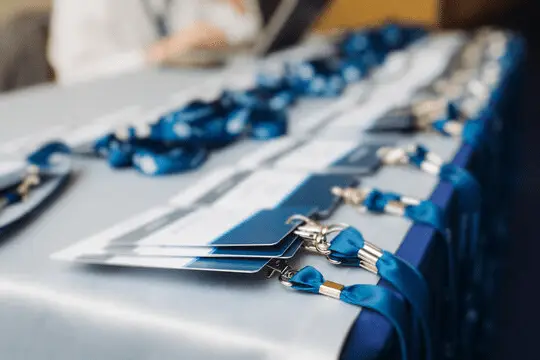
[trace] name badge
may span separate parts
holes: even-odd
[[[313,174],[306,172],[285,171],[277,169],[239,170],[232,168],[225,168],[209,174],[205,179],[194,186],[183,191],[171,199],[170,203],[176,206],[191,207],[211,206],[225,208],[246,208],[255,210],[264,208],[285,207],[295,207],[306,206],[317,210],[320,216],[329,215],[340,201],[331,192],[332,187],[346,185],[350,187],[357,185],[358,181],[354,176],[339,174]]]

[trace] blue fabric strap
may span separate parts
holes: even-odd
[[[482,115],[477,119],[473,119],[462,122],[459,121],[460,113],[458,107],[454,103],[450,103],[447,108],[447,110],[442,119],[437,120],[432,123],[432,128],[438,132],[446,136],[456,136],[446,130],[449,124],[455,123],[463,127],[461,134],[463,143],[464,143],[478,149],[483,140],[484,128],[484,123]]]
[[[447,227],[444,213],[441,208],[430,201],[421,201],[416,205],[405,205],[405,216],[414,222],[424,224],[434,228],[443,234],[445,234]],[[373,189],[367,196],[363,203],[367,210],[376,213],[384,213],[386,208],[390,202],[401,202],[402,195],[390,192],[383,192],[377,189]]]
[[[388,252],[383,250],[382,255],[375,264],[379,275],[395,287],[407,300],[411,305],[422,330],[425,349],[426,359],[431,359],[433,346],[431,337],[430,314],[430,297],[428,287],[422,274],[413,266],[396,256]],[[332,260],[347,266],[361,266],[361,261],[363,261],[359,255],[360,250],[364,248],[365,244],[364,238],[360,232],[352,227],[348,227],[337,235],[332,241],[329,248],[330,254],[328,257]]]
[[[198,100],[190,103],[180,109],[167,113],[148,126],[126,128],[123,134],[117,133],[107,134],[94,142],[94,154],[105,157],[112,168],[133,167],[146,175],[160,175],[188,171],[201,166],[214,149],[219,149],[243,138],[249,137],[258,140],[268,140],[284,135],[288,130],[287,111],[300,96],[337,96],[341,94],[348,83],[360,80],[372,69],[382,63],[390,51],[400,49],[419,38],[423,33],[416,28],[404,28],[394,25],[388,25],[381,28],[351,34],[338,46],[335,55],[286,65],[283,76],[259,76],[257,85],[253,88],[242,91],[225,91],[218,99],[208,102]],[[360,46],[363,39],[367,40]]]
[[[379,286],[358,284],[358,285],[347,286],[343,287],[339,293],[339,299],[347,303],[375,311],[384,316],[393,326],[396,331],[401,349],[401,360],[408,360],[408,348],[407,333],[408,325],[406,308],[403,302],[390,290]],[[316,294],[320,294],[325,284],[325,280],[321,273],[311,266],[307,266],[300,270],[289,280],[295,290]]]
[[[69,147],[63,143],[59,142],[52,142],[43,146],[27,156],[27,162],[33,165],[37,166],[41,169],[47,169],[54,165],[51,163],[51,159],[54,155],[61,154],[70,154],[71,152]]]

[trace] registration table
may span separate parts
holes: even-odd
[[[51,260],[52,254],[153,207],[162,205],[223,167],[232,166],[266,144],[260,141],[244,140],[214,153],[200,169],[183,174],[149,178],[129,169],[116,171],[98,158],[73,157],[74,173],[67,188],[22,226],[3,237],[0,248],[0,359],[128,359],[132,360],[167,359],[359,359],[392,358],[398,351],[390,324],[378,314],[328,298],[311,296],[286,289],[275,279],[268,279],[262,274],[255,275],[86,265]],[[245,61],[226,69],[190,70],[166,69],[145,71],[68,87],[46,86],[0,96],[0,159],[7,159],[30,150],[35,145],[50,139],[62,138],[89,124],[142,121],[151,114],[242,81],[259,69],[326,51],[325,45],[317,42],[272,57],[264,62]],[[392,107],[405,104],[416,89],[428,83],[442,71],[451,55],[465,39],[462,34],[432,36],[391,57],[371,82],[359,82],[339,98],[302,100],[290,113],[290,136],[345,141],[391,141],[401,145],[420,142],[449,162],[466,167],[473,161],[473,150],[456,139],[432,133],[418,133],[410,135],[368,135],[362,132],[365,125]],[[446,271],[444,246],[433,229],[400,217],[361,213],[351,207],[341,206],[328,221],[346,223],[359,229],[370,242],[400,256],[423,272],[432,290],[436,326],[444,324],[443,287]],[[439,184],[436,177],[409,167],[383,167],[377,173],[360,177],[360,185],[383,189],[422,199],[429,199],[444,208],[451,207],[455,196],[449,184]],[[362,269],[335,267],[323,257],[300,251],[292,261],[296,266],[313,265],[328,278],[346,284],[377,284],[380,278]],[[442,359],[442,349],[437,349],[436,359]]]

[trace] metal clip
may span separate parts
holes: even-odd
[[[388,165],[404,165],[408,164],[410,160],[409,156],[416,152],[418,148],[418,145],[411,145],[405,148],[397,147],[382,147],[378,150],[377,154],[383,164]],[[424,161],[420,164],[420,168],[424,171],[433,175],[438,175],[443,162],[439,156],[432,152],[428,152]]]
[[[279,275],[279,281],[284,285],[288,287],[292,286],[290,280],[298,271],[290,266],[284,259],[272,259],[266,266],[268,271],[266,277],[269,278],[273,277],[277,272]]]
[[[331,193],[335,196],[340,197],[345,203],[345,204],[353,206],[363,208],[363,203],[369,193],[372,189],[362,188],[352,188],[350,187],[346,188],[336,187],[331,188]]]
[[[366,211],[366,207],[362,204],[372,189],[366,188],[348,188],[332,187],[331,193],[344,199],[345,204],[356,207],[362,211]],[[419,204],[420,200],[410,197],[402,196],[399,201],[389,201],[384,208],[385,213],[400,216],[404,216],[406,207],[409,206],[415,206]]]
[[[408,158],[406,150],[402,148],[396,147],[382,147],[377,151],[377,155],[383,164],[388,165],[404,165],[408,163]]]
[[[26,199],[31,188],[40,184],[40,179],[38,175],[34,173],[30,173],[27,177],[24,178],[21,184],[17,187],[16,192],[20,195],[22,199]]]
[[[327,226],[319,223],[303,215],[296,214],[290,217],[286,223],[289,224],[293,221],[298,220],[304,222],[294,230],[294,233],[305,240],[304,247],[309,251],[325,255],[331,254],[329,250],[330,244],[326,236],[332,233],[339,232],[347,228],[349,226],[345,224],[334,224]]]
[[[382,257],[383,253],[381,249],[371,243],[365,241],[363,247],[359,250],[357,255],[360,260],[360,267],[375,274],[378,274],[378,270],[376,264],[378,260]]]
[[[444,114],[446,110],[448,101],[444,96],[431,99],[422,100],[412,105],[412,112],[416,121],[415,126],[419,129],[424,130],[428,129],[433,122],[437,119],[441,118]]]

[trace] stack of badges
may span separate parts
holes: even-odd
[[[204,269],[199,265],[203,258],[206,265],[215,259],[220,264],[240,264],[246,270],[244,262],[247,258],[254,267],[249,272],[260,271],[271,258],[292,257],[301,244],[295,236],[287,235],[294,227],[285,223],[289,216],[299,213],[308,216],[313,215],[320,219],[331,215],[340,202],[340,198],[331,193],[333,187],[354,188],[359,182],[358,176],[371,173],[381,165],[377,153],[382,144],[368,144],[299,140],[287,138],[266,143],[235,166],[221,168],[209,174],[205,179],[175,195],[166,206],[159,207],[106,231],[55,255],[56,258],[94,263],[141,266],[141,258],[146,257],[144,262],[147,266]],[[310,149],[328,149],[317,156],[319,162],[310,161]],[[262,231],[276,226],[278,233]],[[289,165],[296,164],[303,165],[294,169]],[[261,236],[269,236],[265,241]]]

